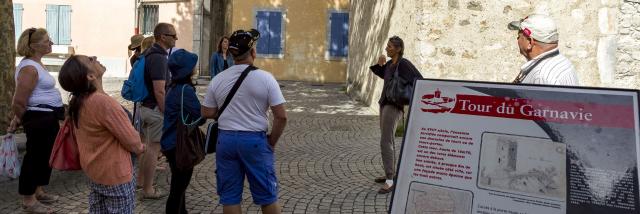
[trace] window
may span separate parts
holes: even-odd
[[[15,36],[15,40],[16,44],[22,32],[22,14],[24,9],[22,4],[13,3],[13,14],[14,22]]]
[[[329,13],[328,31],[328,54],[329,58],[342,58],[347,57],[348,53],[349,16],[349,14],[345,12],[338,12],[334,11]]]
[[[47,14],[46,23],[46,28],[49,34],[51,40],[54,44],[63,45],[71,45],[71,6],[67,5],[49,5],[48,3],[46,10],[46,16]]]
[[[159,6],[157,5],[143,5],[142,8],[142,18],[143,22],[142,29],[141,33],[147,35],[153,35],[153,31],[155,27],[158,23],[158,16]]]
[[[270,57],[283,57],[283,35],[282,37],[283,31],[282,29],[283,25],[283,13],[280,11],[256,11],[256,21],[257,29],[260,33],[260,37],[257,44],[257,53],[263,56]]]

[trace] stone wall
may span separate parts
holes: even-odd
[[[583,86],[638,88],[638,68],[639,61],[632,56],[640,58],[640,52],[638,48],[640,34],[634,24],[630,24],[626,36],[618,32],[627,28],[618,28],[619,22],[632,22],[639,17],[637,0],[576,0],[554,1],[516,0],[490,1],[468,0],[405,0],[401,1],[385,0],[369,1],[351,1],[351,10],[354,15],[351,21],[350,48],[347,80],[349,93],[355,98],[363,101],[375,109],[383,82],[369,72],[368,66],[373,64],[377,56],[381,54],[388,38],[396,34],[405,40],[405,57],[413,62],[426,78],[453,79],[504,82],[509,82],[513,80],[526,60],[518,51],[515,32],[507,29],[508,23],[534,13],[548,14],[553,17],[559,28],[560,40],[559,45],[560,51],[572,61],[578,72],[580,82]]]
[[[619,29],[619,36],[617,40],[617,62],[615,76],[616,82],[623,86],[635,88],[640,88],[640,0],[624,0],[619,7],[620,15],[618,20],[620,24]]]

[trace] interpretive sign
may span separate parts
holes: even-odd
[[[632,90],[524,85],[439,80],[417,80],[410,109],[398,167],[398,174],[390,213],[512,214],[557,214],[640,213],[638,173],[639,148],[640,144],[638,97],[638,91]]]

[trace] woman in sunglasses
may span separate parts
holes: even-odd
[[[24,57],[17,66],[15,72],[15,91],[12,102],[12,111],[14,116],[7,131],[13,134],[19,125],[23,126],[27,138],[25,155],[19,178],[19,194],[23,196],[22,204],[23,210],[27,213],[51,213],[52,209],[46,205],[57,201],[58,196],[45,193],[42,187],[48,185],[52,169],[49,165],[49,160],[53,145],[59,129],[59,120],[64,119],[64,110],[60,92],[55,88],[56,80],[48,71],[41,60],[44,55],[51,53],[53,44],[50,39],[46,30],[42,28],[29,28],[22,33],[18,40],[17,54]]]

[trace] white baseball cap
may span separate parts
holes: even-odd
[[[533,14],[519,21],[513,21],[508,24],[508,29],[522,31],[525,36],[530,37],[538,41],[545,43],[557,43],[559,36],[557,31],[557,27],[554,21],[549,16],[540,14]]]

